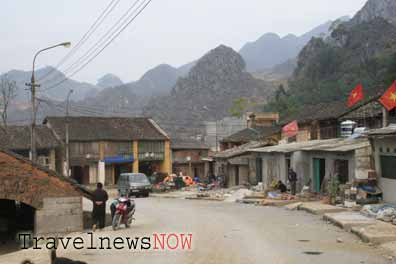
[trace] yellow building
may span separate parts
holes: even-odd
[[[98,182],[102,182],[106,185],[112,185],[116,183],[120,174],[128,172],[139,172],[144,173],[149,176],[156,172],[167,173],[171,173],[172,169],[170,144],[170,140],[167,134],[152,120],[148,118],[98,117],[69,117],[69,141],[70,165],[69,169],[71,177],[81,184],[93,184]],[[44,122],[54,133],[58,139],[62,142],[65,150],[65,133],[66,121],[65,117],[47,117]],[[66,176],[66,162],[64,162],[64,173]]]

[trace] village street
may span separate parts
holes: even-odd
[[[124,236],[150,236],[154,233],[193,233],[193,249],[189,251],[163,252],[154,251],[106,250],[71,250],[67,252],[59,251],[58,255],[94,263],[223,263],[338,263],[393,263],[383,256],[387,254],[381,250],[358,241],[357,237],[321,220],[319,216],[313,216],[301,211],[288,211],[282,208],[252,206],[233,203],[201,201],[190,201],[181,199],[150,198],[146,199],[137,199],[137,206],[136,221],[130,229],[122,229],[118,231],[112,231],[110,226],[103,231],[98,231],[94,235],[111,237]],[[49,253],[45,250],[29,250],[0,256],[0,263],[19,263],[26,258],[32,259],[35,264],[44,264],[49,263]],[[308,255],[303,252],[322,252],[318,255]],[[86,201],[84,206],[91,207],[90,202]],[[87,235],[75,234],[83,237]]]

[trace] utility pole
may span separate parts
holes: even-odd
[[[382,110],[383,114],[383,118],[382,122],[383,120],[382,124],[383,122],[383,127],[387,127],[389,124],[389,112],[384,106]]]
[[[33,58],[32,69],[31,83],[26,83],[26,86],[29,86],[31,91],[31,99],[32,113],[31,134],[31,152],[30,159],[34,162],[38,161],[37,160],[36,139],[35,127],[36,125],[36,115],[37,111],[36,106],[36,88],[40,87],[40,85],[36,84],[35,79],[35,62],[37,57],[41,52],[58,47],[62,46],[67,48],[70,47],[71,43],[69,42],[64,42],[59,44],[42,49],[37,52]]]
[[[220,151],[219,150],[218,145],[218,122],[216,118],[216,124],[215,122],[216,130],[215,131],[216,135],[215,133],[216,147],[216,152]]]
[[[69,140],[69,121],[70,123],[69,114],[69,107],[70,97],[73,92],[72,88],[67,95],[66,109],[66,113],[65,132],[65,147],[66,165],[66,176],[69,177],[70,177],[70,163]]]
[[[41,86],[35,83],[34,69],[34,65],[33,68],[31,79],[31,83],[26,83],[26,86],[29,86],[31,91],[31,100],[32,112],[31,133],[31,147],[30,158],[33,162],[37,162],[36,138],[35,128],[36,124],[36,115],[37,111],[36,104],[36,88],[40,87]]]

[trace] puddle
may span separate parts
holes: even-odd
[[[307,251],[303,252],[304,254],[309,255],[319,255],[323,254],[323,252],[317,251]]]

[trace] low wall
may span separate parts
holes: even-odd
[[[35,222],[35,231],[36,235],[54,234],[61,233],[65,233],[79,231],[83,231],[83,218],[82,201],[82,197],[65,197],[61,198],[44,198],[43,203],[43,208],[36,211]]]

